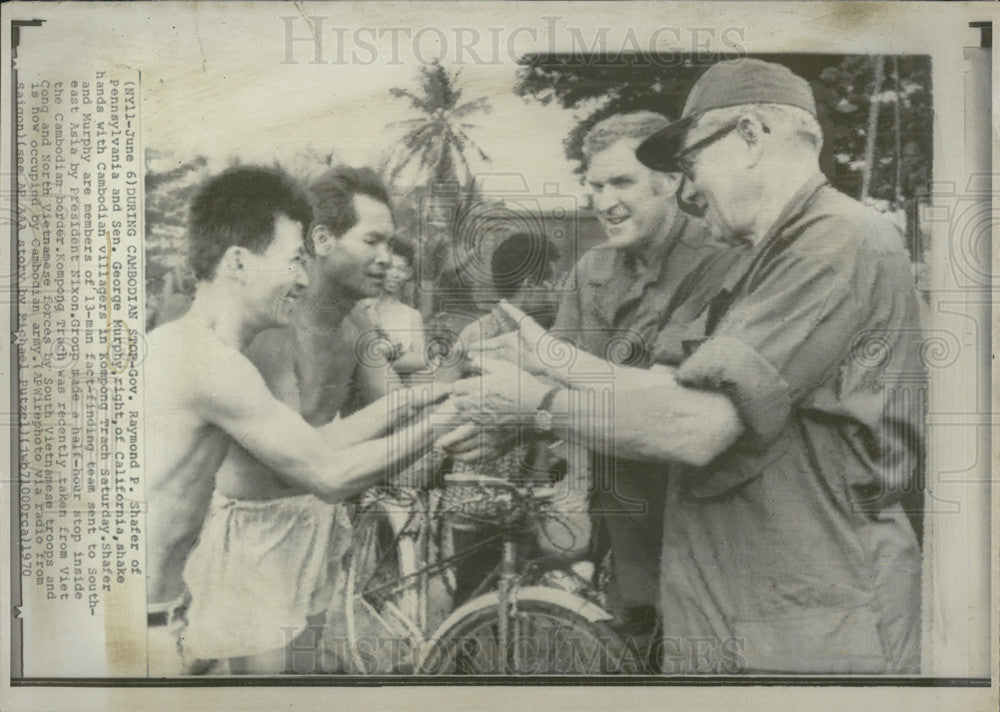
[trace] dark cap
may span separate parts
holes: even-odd
[[[808,83],[785,66],[756,59],[746,58],[721,62],[710,67],[696,82],[687,98],[681,118],[677,121],[653,134],[641,143],[635,152],[638,160],[649,168],[666,172],[677,171],[676,155],[680,148],[682,137],[696,116],[709,110],[749,104],[768,103],[791,105],[803,109],[815,117],[817,113],[813,93]]]

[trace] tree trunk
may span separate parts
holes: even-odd
[[[869,109],[868,130],[866,139],[865,158],[861,196],[862,201],[866,200],[869,196],[872,178],[875,167],[874,162],[877,133],[877,125],[880,101],[876,97],[881,91],[884,69],[884,58],[881,54],[875,57],[874,75],[872,93]]]

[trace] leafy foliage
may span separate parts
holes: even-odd
[[[844,192],[859,197],[865,170],[871,170],[870,197],[898,209],[926,190],[931,173],[932,109],[929,57],[921,56],[886,57],[886,77],[878,91],[873,86],[875,57],[860,55],[782,55],[760,57],[784,64],[809,81],[816,97],[819,117],[826,139],[820,165],[833,183]],[[537,54],[525,57],[519,70],[515,92],[528,99],[577,111],[581,119],[564,140],[566,156],[575,163],[578,175],[585,170],[581,142],[591,127],[611,115],[644,109],[679,117],[688,92],[707,65],[693,62],[655,62],[638,56],[607,58],[574,58],[561,55]],[[864,160],[868,131],[868,115],[873,101],[879,108],[873,165],[868,167]]]
[[[436,282],[443,265],[448,263],[454,250],[458,220],[469,205],[477,202],[478,196],[469,159],[473,156],[486,163],[491,159],[467,133],[477,126],[469,120],[474,114],[491,112],[492,108],[486,96],[465,101],[459,71],[449,71],[437,62],[420,67],[416,90],[396,87],[389,90],[393,97],[407,101],[420,115],[411,119],[390,124],[388,128],[403,128],[405,132],[397,143],[399,149],[389,158],[383,170],[389,184],[398,186],[394,205],[397,224],[401,233],[420,244],[417,273],[421,278],[416,290],[425,288],[418,299],[425,315],[434,309],[427,286]],[[407,188],[398,188],[405,174]]]
[[[145,196],[145,215],[146,237],[145,245],[147,329],[156,324],[164,303],[191,296],[194,289],[194,277],[187,261],[187,237],[186,230],[188,207],[202,181],[208,177],[208,160],[202,155],[189,160],[178,160],[163,152],[150,149],[146,153]]]
[[[416,164],[420,174],[436,182],[458,180],[467,186],[472,175],[467,156],[474,153],[483,161],[490,161],[489,157],[466,133],[476,125],[465,120],[476,113],[492,111],[488,98],[480,97],[463,102],[463,91],[458,83],[459,72],[450,72],[437,62],[420,67],[417,91],[396,87],[389,90],[393,97],[406,100],[421,116],[391,124],[389,128],[402,127],[406,132],[400,140],[402,150],[388,168],[388,180],[393,183],[408,165]]]

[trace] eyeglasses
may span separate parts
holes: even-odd
[[[697,154],[713,143],[720,140],[737,129],[739,125],[739,121],[734,121],[719,129],[700,140],[683,149],[676,154],[675,158],[680,170],[688,180],[694,180],[693,171],[695,163],[697,159]]]

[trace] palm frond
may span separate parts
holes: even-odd
[[[406,89],[394,87],[389,90],[390,95],[396,98],[404,98],[408,100],[414,108],[427,112],[433,111],[433,105],[425,98],[421,97]]]
[[[459,83],[461,71],[450,71],[436,61],[419,69],[417,89],[393,88],[389,94],[395,98],[404,99],[414,108],[419,110],[423,116],[390,123],[388,127],[405,129],[404,135],[398,141],[399,155],[390,159],[389,181],[396,180],[408,166],[418,165],[420,170],[432,180],[459,180],[458,171],[464,172],[467,183],[472,174],[468,153],[473,150],[484,161],[490,160],[486,153],[467,135],[466,130],[477,128],[475,124],[461,121],[478,112],[488,113],[493,109],[487,96],[463,102],[463,90]]]
[[[488,97],[479,97],[454,108],[451,112],[451,116],[456,119],[460,119],[477,112],[488,113],[492,112],[492,107]]]

